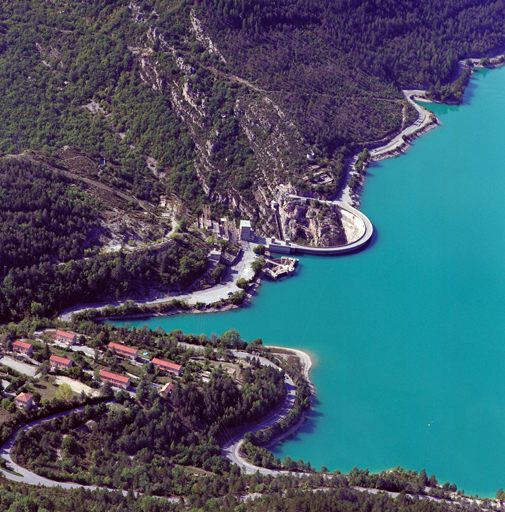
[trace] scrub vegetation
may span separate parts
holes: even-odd
[[[123,511],[176,512],[262,512],[266,510],[275,510],[281,512],[319,512],[377,510],[389,512],[443,512],[457,510],[478,511],[482,508],[464,501],[457,505],[447,503],[413,499],[402,492],[396,499],[384,494],[371,494],[350,489],[343,477],[337,475],[325,480],[321,475],[308,475],[297,478],[292,475],[276,477],[258,475],[241,475],[231,472],[225,476],[202,475],[198,476],[179,472],[174,478],[181,488],[187,490],[187,499],[170,501],[166,499],[145,494],[135,496],[132,491],[124,495],[120,492],[110,492],[103,490],[68,489],[29,486],[0,479],[0,508],[9,512],[86,512],[90,510],[98,512]],[[245,501],[239,496],[248,492],[254,493]],[[316,489],[322,486],[326,487],[321,492]]]

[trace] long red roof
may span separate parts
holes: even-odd
[[[68,338],[72,338],[76,336],[75,334],[69,333],[65,331],[59,330],[58,330],[56,334],[58,336],[60,336]]]
[[[100,376],[103,377],[115,380],[120,382],[127,383],[130,381],[130,378],[125,376],[121,375],[105,370],[101,370],[99,373]]]
[[[112,348],[123,351],[130,354],[136,354],[138,351],[138,349],[121,344],[113,342],[110,342],[108,346],[110,348]]]
[[[176,371],[179,371],[182,367],[183,366],[172,362],[171,362],[157,358],[153,358],[151,363],[162,366],[167,367]]]
[[[53,361],[67,365],[71,362],[71,359],[64,357],[56,355],[51,355],[50,360],[51,361]]]
[[[28,349],[33,346],[32,344],[20,340],[16,340],[13,342],[13,346],[16,346],[21,348]]]

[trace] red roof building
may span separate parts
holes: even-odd
[[[19,340],[15,340],[12,345],[13,345],[13,350],[17,352],[25,354],[29,356],[33,355],[33,345],[30,343]]]
[[[126,376],[121,375],[105,370],[100,370],[99,374],[102,380],[111,382],[112,385],[126,389],[130,386],[130,378]]]
[[[68,345],[73,345],[76,343],[77,339],[77,335],[75,334],[60,330],[58,330],[56,334],[56,341],[62,342]]]
[[[49,360],[52,367],[60,368],[65,370],[70,368],[71,367],[73,362],[72,360],[68,358],[55,355],[51,355],[50,359]]]
[[[22,392],[16,397],[15,401],[18,408],[29,408],[33,406],[33,396],[30,394]]]
[[[131,358],[136,359],[138,355],[138,349],[121,344],[113,342],[110,342],[108,346],[110,348],[114,350],[116,354]]]
[[[179,376],[181,375],[182,367],[181,365],[171,362],[157,358],[153,358],[152,361],[153,364],[158,366],[158,368],[169,373]]]
[[[160,389],[160,393],[164,393],[169,394],[173,391],[174,387],[174,385],[172,382],[168,382]]]

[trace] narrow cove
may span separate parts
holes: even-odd
[[[440,483],[449,480],[467,493],[491,496],[505,484],[505,375],[501,364],[504,358],[505,308],[505,161],[503,155],[503,137],[505,69],[475,72],[462,106],[430,105],[443,124],[418,140],[404,155],[370,166],[360,208],[371,219],[376,233],[369,247],[360,253],[336,257],[302,256],[295,277],[276,283],[264,282],[249,307],[224,313],[159,317],[128,322],[132,327],[145,325],[201,334],[221,333],[235,327],[245,339],[262,338],[264,343],[303,349],[312,355],[314,366],[310,376],[316,388],[315,407],[299,433],[274,448],[275,456],[309,461],[314,465],[348,472],[354,466],[379,471],[399,466],[436,475]]]

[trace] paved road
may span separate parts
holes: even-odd
[[[67,489],[73,489],[82,488],[90,490],[105,489],[111,492],[121,492],[125,497],[128,491],[108,488],[90,485],[86,485],[70,482],[61,482],[49,479],[36,474],[15,463],[12,459],[10,453],[20,428],[0,447],[0,456],[7,461],[7,468],[20,474],[21,476],[17,475],[1,470],[4,476],[9,480],[34,485],[43,485],[49,487],[61,487]],[[40,419],[30,423],[23,427],[22,430],[26,431],[38,425],[56,418],[66,416],[75,411],[83,411],[84,407],[77,408],[55,414],[46,418]],[[173,502],[179,502],[180,497],[166,497],[167,500]],[[103,403],[111,403],[112,401]],[[137,496],[139,493],[135,493]]]
[[[247,473],[254,473],[258,471],[262,474],[279,474],[279,470],[272,470],[255,466],[246,461],[240,454],[240,448],[243,441],[243,436],[248,432],[256,432],[266,428],[282,420],[293,409],[296,396],[296,387],[290,376],[286,374],[285,377],[286,396],[281,409],[268,415],[252,427],[244,430],[226,442],[221,449],[221,454],[237,465]],[[271,361],[263,357],[258,356],[254,356],[246,352],[236,351],[231,351],[233,355],[240,358],[251,359],[254,357],[264,366],[269,366],[279,369],[281,369]]]
[[[192,305],[201,302],[208,304],[227,298],[232,294],[240,290],[235,284],[238,279],[243,278],[247,279],[251,278],[253,274],[250,264],[255,260],[256,256],[252,250],[254,245],[244,241],[243,251],[242,255],[235,265],[228,267],[226,275],[220,283],[206,290],[197,291],[187,294],[168,294],[154,300],[142,300],[134,301],[138,304],[151,305],[169,302],[174,299],[182,300]],[[72,313],[76,313],[88,309],[96,309],[100,310],[108,305],[117,306],[124,304],[124,301],[113,301],[109,302],[80,304],[67,309],[60,315],[60,319],[64,321],[70,321]]]
[[[403,136],[407,137],[426,126],[430,123],[430,114],[426,109],[415,102],[414,98],[419,95],[423,95],[427,91],[419,90],[404,90],[403,93],[406,98],[414,107],[418,113],[418,117],[414,123],[406,128],[399,134],[385,145],[370,151],[372,157],[377,159],[386,158],[389,153],[393,152],[403,145],[404,141]],[[344,202],[348,204],[352,203],[351,191],[348,185],[342,189],[337,197]],[[351,177],[355,172],[354,168],[359,156],[355,155],[347,167],[347,173],[346,180],[349,181]]]
[[[77,352],[82,352],[87,356],[91,358],[94,358],[95,354],[95,349],[91,348],[92,347],[85,346],[78,344],[70,346],[68,346],[64,343],[55,341],[53,345],[60,348],[70,348],[72,351]]]
[[[419,90],[404,90],[403,93],[407,99],[414,107],[418,113],[418,117],[414,123],[406,128],[386,145],[370,151],[371,157],[377,157],[384,156],[388,153],[397,149],[404,144],[404,137],[407,137],[413,134],[419,130],[425,127],[431,122],[428,110],[416,103],[413,99],[413,97],[425,93],[425,91]]]
[[[15,463],[11,457],[11,450],[15,442],[18,432],[22,429],[18,429],[0,448],[0,456],[7,461],[7,468],[21,474],[21,476],[15,475],[4,471],[3,473],[6,478],[10,480],[36,485],[55,486],[60,486],[64,488],[78,488],[82,487],[93,490],[97,488],[96,486],[87,486],[75,483],[67,482],[57,482],[38,475],[30,471]],[[84,406],[79,408],[61,412],[45,418],[34,421],[23,427],[22,430],[26,431],[33,427],[56,418],[69,415],[71,412],[84,410]]]
[[[287,392],[283,407],[278,411],[269,415],[256,425],[238,434],[223,445],[221,449],[221,454],[237,465],[247,473],[254,473],[258,471],[265,475],[270,474],[274,475],[282,473],[277,470],[272,470],[255,466],[246,461],[240,454],[240,450],[244,434],[248,432],[256,432],[266,428],[282,420],[293,408],[296,395],[296,387],[290,377],[286,375],[285,384]]]
[[[294,384],[290,378],[286,375],[287,396],[281,410],[272,414],[253,427],[237,435],[222,447],[222,452],[231,462],[236,464],[248,473],[254,473],[258,471],[262,474],[279,475],[288,471],[271,470],[254,466],[243,459],[239,453],[243,436],[247,431],[255,432],[269,426],[285,417],[293,407],[296,391]],[[38,475],[15,463],[12,459],[10,453],[20,428],[0,447],[0,456],[6,460],[8,469],[20,474],[16,475],[0,469],[7,479],[32,485],[43,485],[49,487],[59,487],[70,489],[84,488],[90,490],[95,490],[101,487],[80,484],[71,482],[59,482]],[[66,416],[75,411],[82,411],[85,407],[79,407],[74,409],[58,413],[32,422],[21,428],[25,431],[38,425],[56,418]],[[373,493],[385,493],[395,498],[399,493],[356,487],[356,490]],[[269,360],[262,357],[257,357],[262,364],[277,367]],[[231,351],[239,357],[255,357],[245,352]],[[447,501],[442,499],[425,496],[418,496],[421,498],[436,501]],[[179,502],[181,497],[165,497],[169,502]],[[466,499],[478,505],[482,504],[481,500]],[[243,496],[243,499],[255,497],[257,493]],[[101,488],[116,493],[119,489]],[[127,495],[127,491],[121,489],[122,495]],[[192,345],[183,344],[195,348],[200,348]],[[291,473],[296,476],[302,473]],[[112,403],[112,400],[104,403]],[[496,508],[502,510],[501,506]]]
[[[276,250],[276,248],[290,249],[290,253],[298,253],[322,255],[334,255],[346,253],[353,251],[365,246],[370,240],[373,234],[373,226],[370,220],[361,212],[343,201],[337,200],[330,201],[320,200],[318,201],[335,205],[342,209],[351,213],[360,219],[365,224],[365,230],[363,234],[359,239],[352,243],[340,246],[328,247],[317,247],[307,246],[290,243],[288,247],[283,241],[275,244],[268,244],[268,247],[271,252],[287,252],[284,250]],[[304,197],[291,194],[286,194],[289,198],[299,199],[311,202],[311,198]]]
[[[254,432],[266,428],[283,419],[293,408],[296,395],[296,388],[291,378],[286,374],[285,381],[287,392],[285,400],[281,409],[269,415],[254,426],[237,435],[222,446],[222,454],[250,474],[259,470],[261,474],[278,474],[279,472],[253,466],[240,456],[240,447],[245,432]],[[20,474],[20,476],[7,472],[3,472],[7,479],[34,485],[59,486],[65,488],[77,488],[82,487],[93,490],[98,487],[90,486],[69,482],[57,482],[36,474],[17,464],[12,460],[11,451],[20,428],[4,444],[0,449],[0,456],[7,461],[8,468]],[[24,431],[56,418],[66,416],[72,412],[84,410],[84,406],[75,409],[58,413],[48,417],[34,421],[23,427]],[[263,365],[279,368],[273,362],[263,357],[254,356],[246,352],[238,351],[231,351],[235,356],[246,359],[256,358]],[[181,345],[203,351],[203,347],[181,343]],[[179,498],[170,498],[175,502]],[[135,392],[129,390],[131,395]]]

